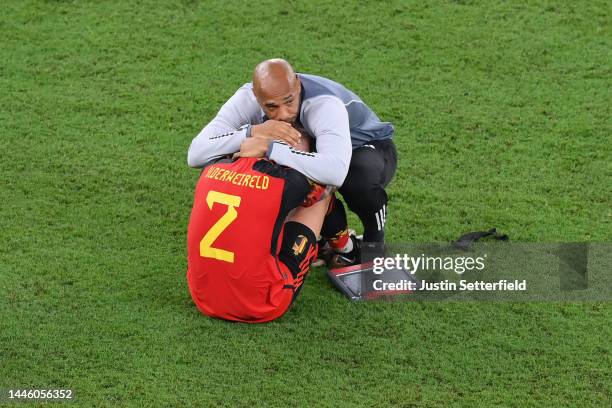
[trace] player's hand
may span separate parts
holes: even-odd
[[[266,154],[271,140],[263,138],[257,137],[250,137],[241,142],[240,151],[234,154],[232,158],[243,157],[264,157]]]
[[[263,138],[269,140],[282,140],[294,148],[299,143],[301,136],[300,132],[297,130],[290,124],[286,122],[275,120],[269,120],[261,124],[251,126],[251,136],[255,138]]]

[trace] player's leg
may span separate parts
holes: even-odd
[[[296,207],[287,217],[286,222],[295,222],[300,223],[311,230],[315,235],[319,235],[322,227],[323,221],[329,205],[331,196],[328,196],[309,207]]]
[[[357,214],[364,226],[364,233],[363,238],[364,242],[384,242],[384,226],[386,222],[388,209],[387,205],[388,199],[385,189],[394,175],[397,167],[397,154],[395,146],[391,139],[371,143],[354,150],[351,161],[348,174],[343,185],[339,190],[348,206],[353,212]]]
[[[330,196],[320,201],[309,207],[299,207],[290,213],[284,225],[283,237],[278,257],[281,262],[287,267],[293,276],[294,284],[294,299],[299,292],[311,264],[316,259],[317,249],[317,240],[330,200]]]
[[[333,250],[340,252],[348,252],[344,251],[349,241],[349,236],[347,218],[344,206],[342,202],[334,196],[331,198],[328,210],[325,217],[322,227],[321,232],[322,237],[328,242]]]
[[[360,242],[351,231],[348,227],[346,214],[343,203],[336,197],[332,197],[321,231],[322,240],[320,241],[320,245],[318,259],[315,264],[325,263],[330,267],[335,267],[346,266],[360,263]]]

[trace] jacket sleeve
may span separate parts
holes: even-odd
[[[296,150],[281,142],[275,141],[271,143],[268,149],[267,157],[280,164],[291,167],[318,183],[333,186],[341,186],[347,175],[352,153],[352,148],[348,116],[346,109],[341,100],[334,96],[325,95],[303,101],[301,120],[305,128],[316,140],[316,152],[305,152]]]
[[[245,84],[223,105],[213,120],[205,126],[197,136],[192,141],[187,154],[187,162],[190,167],[201,167],[212,159],[239,151],[241,142],[250,135],[250,125],[260,123],[263,114],[253,94],[251,84]]]

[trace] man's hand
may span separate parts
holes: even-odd
[[[239,152],[238,152],[233,155],[234,158],[241,157],[263,157],[266,155],[270,140],[268,139],[257,137],[251,137],[242,141]]]
[[[289,144],[290,146],[295,147],[299,142],[301,135],[299,131],[295,129],[292,125],[286,122],[274,120],[269,120],[261,124],[251,126],[251,136],[254,138],[261,138],[269,140],[282,140]]]

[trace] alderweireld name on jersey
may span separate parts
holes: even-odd
[[[264,190],[268,189],[270,179],[267,175],[256,175],[241,173],[217,167],[213,165],[207,169],[205,177],[230,183],[235,185]]]

